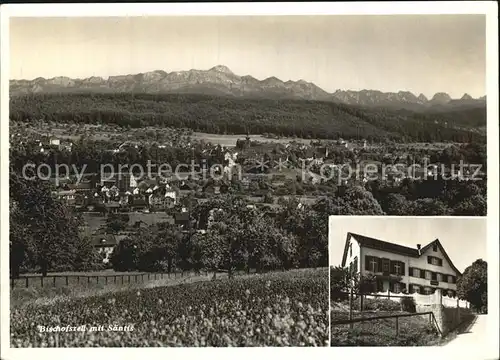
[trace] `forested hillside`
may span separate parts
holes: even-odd
[[[427,142],[451,141],[458,142],[485,142],[485,134],[476,130],[486,125],[485,110],[472,109],[464,112],[421,114],[382,109],[369,109],[329,102],[297,100],[241,99],[203,95],[183,94],[99,94],[82,93],[78,94],[35,94],[11,98],[10,109],[10,119],[18,121],[44,120],[66,123],[116,124],[124,127],[165,126],[176,127],[187,127],[197,131],[224,134],[253,134],[272,133],[282,136],[296,136],[306,138],[363,138],[379,141],[392,140],[402,142],[414,141]]]

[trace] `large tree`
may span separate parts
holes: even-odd
[[[462,275],[457,282],[457,293],[460,298],[469,301],[475,310],[482,313],[487,313],[487,262],[481,259],[479,259],[467,267]]]
[[[94,256],[93,251],[87,251],[83,254],[79,253],[78,249],[89,249],[88,243],[91,240],[80,238],[79,226],[81,225],[81,219],[72,211],[61,202],[52,196],[50,184],[37,178],[30,180],[12,171],[10,178],[10,197],[11,201],[10,232],[10,244],[11,266],[12,275],[17,276],[20,272],[22,267],[41,272],[45,277],[49,270],[73,269],[76,264],[88,264]],[[83,260],[83,256],[89,256]]]
[[[380,205],[371,193],[362,187],[360,186],[349,186],[346,188],[340,188],[338,192],[337,196],[322,201],[323,205],[322,206],[326,214],[333,215],[384,215],[384,212]]]

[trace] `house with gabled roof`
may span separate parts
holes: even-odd
[[[444,295],[455,297],[457,288],[456,282],[461,272],[455,267],[438,238],[423,247],[419,244],[414,248],[393,243],[354,233],[348,232],[346,239],[342,261],[342,267],[347,267],[352,271],[358,273],[362,276],[369,275],[375,276],[376,280],[374,292],[388,292],[398,293],[406,291],[410,293],[431,294],[437,289],[441,289]]]
[[[107,234],[100,231],[96,231],[96,232],[91,238],[92,244],[97,251],[103,256],[103,262],[106,263],[110,262],[111,255],[114,249],[117,244],[117,240],[115,236],[111,234]]]

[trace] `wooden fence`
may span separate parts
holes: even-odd
[[[18,279],[11,278],[10,283],[11,288],[22,287],[26,288],[38,286],[43,287],[71,286],[81,284],[102,284],[106,285],[115,284],[125,284],[138,283],[147,281],[171,278],[181,278],[194,273],[190,272],[173,272],[171,273],[153,273],[113,274],[108,275],[104,274],[92,275],[81,275],[77,274],[67,275],[62,274],[42,276],[43,275],[21,275]]]
[[[350,313],[350,319],[338,320],[332,321],[331,324],[332,326],[336,325],[340,325],[349,324],[352,329],[352,324],[357,323],[386,319],[395,318],[395,324],[396,336],[400,335],[399,334],[399,318],[406,317],[418,316],[422,316],[429,315],[429,324],[434,325],[440,336],[442,336],[442,332],[438,324],[433,312],[424,312],[420,313],[400,314],[392,315],[388,315],[360,318],[353,319]]]

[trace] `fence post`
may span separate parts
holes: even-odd
[[[41,281],[41,286],[43,289],[44,284],[43,277],[44,279],[43,274],[40,279]]]
[[[90,276],[87,276],[88,281],[88,285],[90,282]]]
[[[53,287],[56,287],[56,278],[57,277],[53,276]]]
[[[399,320],[398,322],[399,317],[394,318],[396,319],[396,336],[399,336]]]
[[[29,286],[29,277],[26,277],[25,280],[26,284],[26,288],[30,287]]]
[[[69,280],[67,275],[65,279],[66,281],[66,286],[70,285],[69,284]]]
[[[77,276],[77,282],[79,285],[80,281],[80,276]]]
[[[116,284],[116,283],[117,278],[115,274],[114,279],[114,284]]]
[[[109,284],[108,283],[108,276],[105,276],[105,285]]]

